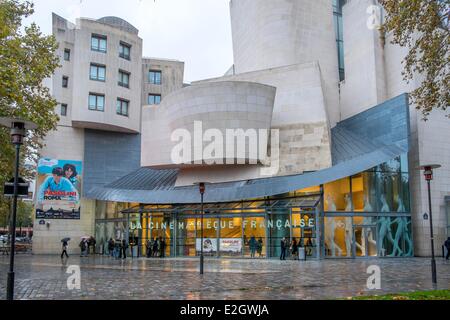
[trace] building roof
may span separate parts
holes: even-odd
[[[217,202],[236,201],[259,198],[281,194],[326,183],[359,173],[391,160],[409,150],[409,106],[407,93],[340,122],[331,130],[332,152],[333,166],[322,170],[296,175],[265,178],[212,184],[208,185],[204,197],[204,202]],[[175,203],[182,204],[199,202],[198,186],[175,186],[178,170],[159,170],[147,168],[141,168],[103,187],[93,188],[86,193],[86,197],[101,200],[124,202],[134,202],[152,204],[168,204]]]
[[[120,29],[136,35],[139,33],[138,29],[125,20],[121,18],[114,16],[107,16],[97,19],[96,21],[100,23],[106,24]]]

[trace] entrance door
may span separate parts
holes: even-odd
[[[353,249],[355,257],[370,257],[377,256],[376,226],[366,226],[356,225],[353,227],[354,233],[354,238]]]

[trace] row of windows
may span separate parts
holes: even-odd
[[[92,34],[91,39],[91,50],[94,51],[105,53],[107,52],[107,37],[103,35]],[[128,44],[124,42],[120,41],[119,45],[119,49],[118,51],[119,57],[129,60],[131,59],[131,45]]]
[[[105,103],[105,97],[103,94],[89,93],[89,101],[88,105],[90,110],[100,111],[104,111]],[[129,101],[121,98],[117,98],[116,109],[116,113],[124,116],[128,116],[129,112]],[[148,104],[153,105],[160,104],[161,100],[161,95],[157,94],[148,94]],[[60,112],[61,116],[67,116],[67,108],[68,110],[67,104],[61,104]]]
[[[90,67],[90,79],[92,80],[101,81],[105,81],[106,79],[106,66],[92,63]],[[130,73],[126,71],[120,70],[118,72],[118,85],[124,87],[129,88]]]
[[[98,111],[104,111],[105,105],[105,95],[102,94],[90,93],[89,96],[88,106],[89,110]],[[117,98],[116,103],[116,113],[120,115],[127,116],[129,115],[129,100],[124,99],[120,98]]]
[[[107,38],[106,36],[98,35],[92,35],[91,40],[91,50],[94,51],[106,53],[107,51]],[[119,44],[119,57],[129,60],[131,59],[131,45],[125,43],[121,41]],[[71,53],[70,49],[66,48],[64,50],[64,60],[69,61],[70,61],[70,53]]]
[[[104,82],[106,79],[106,67],[103,65],[95,64],[91,64],[89,77],[91,80],[100,81]],[[130,73],[122,70],[119,70],[118,77],[118,85],[127,88],[129,88],[130,75],[132,75]],[[68,83],[69,79],[67,76],[63,76],[62,79],[62,87],[64,88],[68,88]]]
[[[90,72],[89,76],[91,80],[100,81],[106,81],[106,66],[98,64],[91,63],[90,68]],[[119,70],[118,77],[118,85],[124,87],[129,88],[130,74],[128,71]],[[149,76],[150,83],[155,84],[161,84],[161,72],[157,71],[150,71],[149,74],[153,74],[152,78]],[[69,80],[67,76],[63,76],[62,81],[62,86],[66,89],[68,86],[68,80]]]

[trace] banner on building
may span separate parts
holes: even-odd
[[[241,252],[242,248],[242,239],[240,238],[221,238],[220,241],[220,251],[223,252],[237,253]]]
[[[217,252],[217,239],[215,238],[204,238],[203,241],[203,252],[208,253],[213,252]],[[202,240],[197,238],[196,241],[196,251],[199,252],[201,251],[201,245],[200,247],[201,241]]]
[[[82,161],[41,158],[38,163],[38,172],[36,184],[37,185],[36,194],[36,219],[80,219],[80,208],[82,165]]]

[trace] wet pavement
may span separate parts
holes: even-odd
[[[333,259],[302,261],[287,261],[256,259],[227,259],[205,258],[205,275],[199,276],[198,258],[147,258],[116,260],[99,255],[82,258],[73,255],[68,259],[63,261],[57,256],[18,254],[16,258],[15,271],[15,299],[22,299],[194,299],[284,299],[331,299],[362,295],[370,295],[432,289],[430,258],[356,259]],[[437,258],[438,289],[450,289],[450,261],[446,261],[442,258]],[[381,290],[369,290],[366,285],[368,276],[367,269],[371,265],[378,265],[381,271]],[[9,262],[9,256],[0,256],[0,299],[4,299],[6,294],[6,278]],[[80,289],[69,290],[67,283],[71,274],[65,272],[73,265],[80,267]]]

